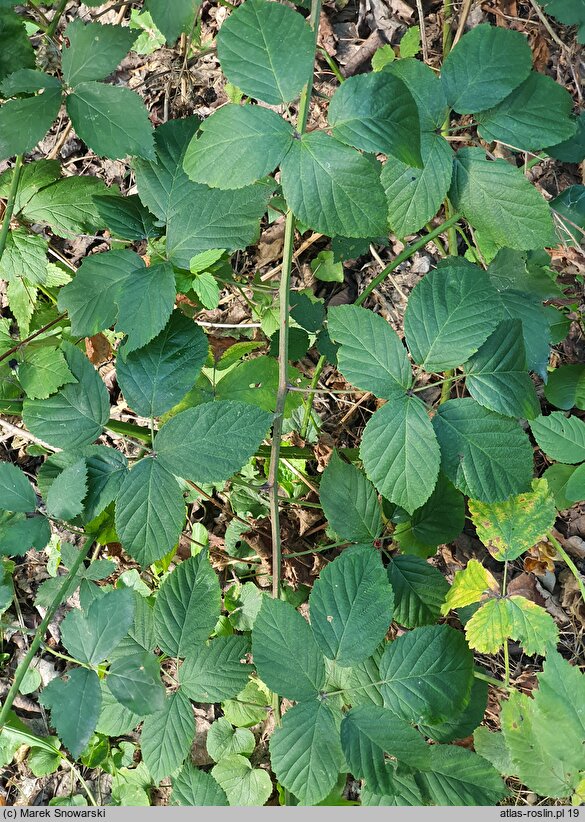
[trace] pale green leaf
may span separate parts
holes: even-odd
[[[36,507],[36,496],[33,487],[21,469],[14,465],[8,462],[2,461],[0,464],[0,508],[3,510],[28,513],[34,511]]]
[[[575,464],[585,461],[585,422],[575,416],[567,417],[562,412],[558,411],[545,416],[541,416],[530,422],[533,435],[540,448],[544,451],[547,456],[562,463]]]
[[[19,334],[21,338],[27,337],[29,333],[31,320],[36,307],[37,302],[38,290],[36,286],[30,284],[21,277],[16,277],[9,282],[6,294],[10,309],[18,326]]]
[[[372,546],[354,546],[345,549],[341,555],[325,567],[314,584],[309,600],[311,624],[316,641],[325,655],[343,667],[350,667],[361,662],[371,655],[385,636],[392,619],[394,596],[379,554]]]
[[[117,359],[117,376],[120,387],[130,407],[147,417],[160,416],[180,401],[195,382],[206,359],[208,348],[207,337],[201,328],[178,311],[174,311],[164,329],[145,346]]]
[[[458,114],[473,113],[498,104],[529,76],[532,64],[532,54],[526,38],[521,32],[510,29],[481,24],[465,34],[444,61],[441,74],[441,81],[449,104]]]
[[[331,527],[341,538],[360,543],[366,543],[377,538],[382,532],[382,523],[381,512],[375,488],[361,471],[354,466],[343,462],[335,451],[322,475],[319,491],[320,499],[323,511]]]
[[[224,715],[232,725],[247,728],[265,720],[271,711],[271,695],[264,683],[258,680],[250,680],[242,691],[238,695],[236,699],[228,700],[222,703],[222,707]]]
[[[164,425],[155,438],[154,446],[159,464],[176,475],[198,482],[218,482],[228,479],[244,465],[260,445],[270,427],[271,415],[257,407],[234,401],[219,401],[188,409],[175,416]]]
[[[254,735],[250,730],[243,728],[234,728],[226,718],[222,716],[212,723],[207,735],[206,744],[207,750],[212,759],[217,762],[224,757],[236,754],[247,756],[253,753],[256,743]]]
[[[325,683],[325,667],[323,657],[307,621],[287,602],[265,597],[252,632],[252,649],[255,666],[261,679],[272,690],[280,695],[297,701],[315,698]]]
[[[477,500],[469,499],[469,510],[479,538],[495,558],[501,561],[516,559],[545,537],[553,526],[557,515],[555,503],[545,479],[534,479],[532,483],[532,490],[510,498],[500,503],[487,503]]]
[[[266,770],[259,768],[253,768],[248,759],[239,755],[231,755],[222,759],[213,767],[211,774],[225,792],[230,805],[238,807],[253,806],[261,806],[265,804],[272,792],[273,788],[270,776]]]
[[[85,459],[81,459],[61,472],[51,485],[47,495],[47,511],[50,516],[60,519],[69,520],[80,514],[83,510],[83,501],[87,492],[87,468]]]
[[[304,85],[308,82],[314,59],[314,37],[307,23],[302,16],[288,7],[259,0],[248,0],[233,12],[223,25],[218,36],[218,55],[222,70],[230,82],[245,94],[273,105],[290,102],[299,95]]]
[[[22,283],[23,274],[26,274],[26,281],[35,284],[44,284],[47,277],[47,256],[48,243],[43,237],[31,233],[23,228],[15,228],[8,234],[4,251],[0,264],[0,276],[13,284],[17,281]],[[32,301],[36,292],[32,288]],[[13,308],[13,301],[9,300],[11,308]]]
[[[274,731],[270,740],[270,757],[273,770],[280,784],[294,795],[304,805],[315,805],[325,798],[331,791],[335,784],[342,766],[343,759],[336,720],[326,703],[315,701],[299,704],[287,710],[280,726]]]
[[[465,625],[465,634],[469,645],[480,653],[493,654],[498,652],[511,635],[511,619],[507,599],[489,599],[477,609]]]
[[[51,711],[51,721],[64,745],[68,748],[74,758],[78,757],[85,748],[96,726],[99,715],[101,698],[99,680],[95,671],[78,667],[69,671],[67,675],[68,679],[53,679],[43,690],[40,695],[40,703]]]
[[[137,34],[130,29],[117,25],[105,25],[95,22],[85,24],[81,19],[75,18],[66,28],[64,34],[64,46],[62,52],[62,66],[64,82],[69,86],[75,86],[89,80],[101,80],[114,71],[134,43]]]
[[[399,555],[392,558],[387,570],[388,576],[394,592],[395,601],[394,612],[394,618],[397,623],[408,628],[412,628],[435,623],[439,617],[444,600],[449,587],[444,577],[438,570],[423,559],[413,556],[403,556]]]
[[[478,131],[480,135],[486,142],[497,141],[523,151],[537,151],[548,146],[555,145],[570,138],[575,134],[576,126],[570,117],[572,106],[572,98],[567,90],[547,75],[533,71],[526,80],[494,108],[477,113],[475,118],[480,124]]]
[[[69,239],[81,233],[94,233],[99,229],[103,229],[105,225],[95,205],[94,198],[106,193],[107,189],[103,181],[96,177],[88,176],[71,176],[47,186],[32,196],[23,208],[22,215],[29,222],[49,225],[56,235]]]
[[[167,577],[161,586],[156,600],[154,615],[157,640],[161,648],[169,655],[183,658],[193,651],[209,637],[219,617],[220,609],[220,591],[218,579],[211,566],[206,552],[202,552],[182,562]]]
[[[466,387],[473,398],[481,405],[491,410],[507,416],[531,419],[539,415],[540,406],[533,382],[528,374],[521,321],[516,319],[502,321],[496,329],[466,365]]]
[[[371,72],[350,77],[338,87],[330,101],[328,112],[328,119],[335,137],[345,143],[367,152],[391,155],[403,163],[416,166],[421,166],[420,141],[420,126],[417,105],[406,84],[392,74],[384,72]]]
[[[367,475],[382,495],[411,513],[425,503],[433,491],[438,475],[440,458],[439,447],[423,402],[415,396],[396,396],[376,412],[367,423],[361,443],[360,454]]]
[[[316,231],[332,236],[339,234],[346,237],[377,237],[387,234],[387,202],[380,180],[381,164],[371,156],[363,155],[324,132],[314,131],[295,141],[281,164],[282,187],[286,202],[299,220]]]
[[[457,264],[446,262],[423,277],[413,290],[408,301],[404,319],[405,336],[413,358],[428,371],[441,371],[463,364],[484,342],[497,324],[499,303],[498,296],[485,271],[467,262],[459,261]]]
[[[135,155],[149,159],[154,159],[154,149],[152,129],[147,110],[138,94],[126,87],[108,85],[90,81],[79,84],[67,98],[67,111],[77,134],[96,154],[114,159],[123,158],[127,155]]]
[[[219,636],[208,643],[194,644],[181,649],[182,653],[186,653],[186,659],[178,674],[183,692],[193,701],[206,703],[216,703],[234,697],[245,687],[252,667],[246,663],[246,655],[249,651],[249,643],[246,637],[238,636]]]
[[[447,625],[438,625],[418,628],[399,637],[387,645],[380,664],[380,672],[383,683],[381,687],[385,706],[398,716],[415,723],[423,721],[434,723],[443,721],[464,708],[469,700],[473,678],[473,657],[462,634]]]
[[[389,399],[398,393],[402,393],[412,385],[412,373],[405,348],[395,331],[381,316],[358,306],[344,305],[331,308],[328,313],[328,331],[331,338],[340,345],[337,354],[339,369],[349,382],[363,390],[372,392],[378,397]]]
[[[177,776],[173,778],[172,783],[173,787],[171,797],[172,805],[195,806],[224,806],[228,804],[226,794],[211,774],[197,768],[188,761]]]
[[[147,716],[144,721],[140,738],[142,758],[156,784],[180,768],[188,754],[195,735],[195,720],[192,705],[181,689],[168,696],[161,711]]]
[[[489,593],[499,593],[499,586],[492,574],[478,561],[471,558],[464,569],[456,571],[451,586],[446,595],[441,611],[442,615],[447,615],[450,610],[460,608],[482,600]]]
[[[54,446],[66,449],[74,449],[92,443],[101,433],[109,417],[109,397],[106,387],[91,363],[83,353],[71,343],[63,342],[62,349],[69,369],[77,382],[64,385],[58,392],[43,400],[25,399],[23,407],[23,417],[26,427],[36,436]]]
[[[473,147],[460,149],[455,158],[453,179],[449,195],[455,208],[463,213],[472,226],[497,245],[523,250],[539,248],[549,245],[554,246],[557,242],[549,205],[520,169],[501,159],[488,160],[482,148]],[[487,82],[492,83],[492,78],[481,71]]]
[[[71,610],[61,624],[61,631],[63,644],[70,654],[81,662],[91,665],[95,665],[105,660],[127,632],[132,623],[134,612],[134,598],[131,589],[122,588],[108,591],[93,602],[86,615],[81,609]]]
[[[533,452],[529,439],[516,421],[487,410],[470,398],[450,400],[441,405],[432,421],[441,450],[441,468],[455,486],[464,493],[485,502],[497,502],[524,491],[529,487],[533,470]]]
[[[509,751],[506,744],[503,732],[493,732],[484,726],[476,728],[473,734],[474,748],[477,753],[492,764],[503,776],[509,776],[513,774],[513,767]]]
[[[203,122],[197,135],[193,137],[186,151],[183,166],[188,176],[194,181],[222,189],[235,189],[251,184],[273,171],[280,163],[292,143],[293,133],[291,126],[273,111],[259,106],[229,104],[218,110]]]
[[[63,354],[60,350],[46,347],[35,349],[31,347],[27,347],[24,352],[24,361],[18,366],[18,378],[28,398],[33,399],[47,399],[49,395],[57,391],[64,384],[76,382],[68,367]]]
[[[139,461],[124,478],[116,498],[115,523],[117,532],[124,548],[133,558],[144,567],[163,557],[177,542],[180,536],[185,516],[185,508],[181,489],[174,476],[170,473],[154,458],[146,458]]]

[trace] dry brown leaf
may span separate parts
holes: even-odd
[[[577,581],[568,568],[562,571],[559,577],[559,581],[561,585],[561,604],[568,614],[576,621],[578,625],[585,627],[585,605]]]
[[[111,359],[112,355],[112,347],[104,334],[101,332],[85,339],[85,346],[87,357],[95,366],[99,366]]]
[[[507,590],[508,595],[520,595],[542,607],[545,607],[545,600],[538,590],[536,581],[534,577],[528,573],[522,573],[510,581]]]

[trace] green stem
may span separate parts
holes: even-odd
[[[49,625],[61,603],[71,580],[75,575],[86,558],[94,542],[88,539],[76,558],[47,611],[44,618],[37,629],[28,651],[16,670],[13,683],[7,694],[0,713],[0,732],[6,723],[14,701],[19,691],[22,682],[42,642]]]
[[[328,65],[336,78],[340,84],[344,82],[346,78],[344,77],[336,63],[324,48],[319,49],[319,51],[322,56],[325,60]]]
[[[548,538],[554,546],[557,552],[568,566],[576,581],[582,597],[585,603],[585,585],[583,580],[583,576],[579,571],[573,561],[564,549],[552,534],[549,533]]]
[[[367,297],[372,293],[383,280],[399,266],[427,244],[456,223],[460,219],[461,215],[457,213],[452,216],[434,229],[406,247],[401,253],[376,276],[358,297],[355,302],[355,305],[362,305]]]
[[[448,400],[449,400],[453,382],[454,378],[454,370],[449,370],[445,372],[445,378],[442,382],[441,396],[440,397],[439,404],[442,404]]]
[[[496,687],[503,689],[510,690],[514,690],[509,686],[499,680],[483,673],[475,670],[473,673],[475,678],[486,682]]]
[[[313,377],[310,384],[310,388],[311,390],[304,403],[304,412],[300,432],[299,431],[301,439],[305,439],[307,434],[311,418],[312,408],[315,395],[315,391],[326,361],[325,356],[321,355],[319,360],[317,363]]]
[[[16,157],[13,169],[12,179],[8,198],[3,217],[2,226],[0,230],[0,259],[2,258],[5,248],[15,204],[23,163],[23,155],[19,153]]]
[[[46,35],[48,39],[52,39],[56,32],[60,19],[64,12],[67,4],[68,0],[62,0],[56,10],[47,30]]]
[[[31,341],[45,332],[65,318],[67,315],[63,313],[23,340],[19,342],[0,356],[0,362],[10,357],[10,355],[16,352],[24,345]],[[3,231],[4,226],[2,228]]]
[[[503,646],[504,654],[505,675],[504,682],[506,687],[510,687],[510,672],[509,649],[509,641],[505,637]],[[508,561],[505,560],[502,583],[502,597],[506,597],[508,567]]]

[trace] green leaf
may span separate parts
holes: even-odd
[[[125,550],[144,567],[161,558],[176,544],[180,536],[185,516],[185,507],[181,489],[174,476],[170,473],[154,458],[146,458],[139,461],[125,477],[116,498],[115,523],[116,529]]]
[[[465,629],[466,637],[470,646],[482,653],[494,654],[498,652],[511,635],[511,620],[507,600],[503,599],[489,599],[475,611],[470,619],[466,622]]]
[[[572,476],[578,469],[574,466],[566,465],[559,463],[555,463],[547,468],[543,474],[542,479],[546,480],[550,491],[554,498],[556,507],[559,511],[570,508],[575,500],[567,496],[567,486]],[[583,489],[585,495],[585,485]]]
[[[510,637],[519,642],[526,654],[530,656],[537,654],[545,656],[548,647],[556,647],[559,640],[559,631],[551,615],[542,607],[522,596],[511,596],[506,602],[510,618]]]
[[[466,387],[473,398],[481,405],[491,410],[507,416],[533,419],[539,414],[540,406],[534,385],[527,371],[526,354],[522,334],[522,325],[520,319],[512,319],[501,322],[496,329],[466,365]]]
[[[130,49],[136,38],[136,33],[129,28],[116,25],[105,25],[95,22],[85,24],[78,18],[69,23],[64,33],[64,47],[62,51],[62,61],[63,79],[68,86],[75,86],[86,81],[101,80],[114,71]]]
[[[323,570],[313,586],[309,600],[312,627],[314,636],[323,653],[342,667],[350,667],[361,662],[371,655],[385,636],[391,622],[394,602],[393,592],[381,561],[380,554],[371,546],[354,546],[347,549]]]
[[[441,806],[491,806],[499,803],[506,794],[506,786],[497,771],[484,759],[475,753],[464,748],[454,745],[435,745],[430,747],[431,762],[429,770],[423,773],[417,774],[417,783],[430,800],[431,804]]]
[[[342,142],[367,152],[391,155],[400,161],[409,165],[418,166],[422,164],[420,150],[420,126],[417,106],[406,84],[392,74],[384,72],[371,72],[350,77],[338,87],[329,104],[328,119],[335,137]]]
[[[39,141],[43,138],[58,114],[61,103],[61,89],[52,87],[44,89],[43,93],[35,96],[6,101],[0,108],[0,160],[5,160],[16,154],[26,153],[33,149]]]
[[[10,305],[10,310],[17,323],[20,337],[24,338],[29,335],[31,319],[36,307],[38,290],[35,286],[31,285],[21,277],[15,277],[8,285],[6,292],[7,300]]]
[[[514,560],[545,537],[553,526],[557,515],[555,504],[546,481],[542,479],[536,479],[531,482],[533,490],[510,498],[501,503],[489,504],[475,500],[469,500],[469,509],[480,540],[484,543],[494,557],[501,561]]]
[[[365,428],[360,449],[360,455],[367,475],[382,495],[411,513],[425,503],[431,494],[436,483],[440,460],[439,447],[423,402],[415,396],[396,396],[376,412],[368,422]]]
[[[372,392],[378,397],[389,399],[399,393],[401,394],[412,385],[412,373],[407,354],[403,344],[394,330],[380,315],[357,306],[345,305],[331,308],[328,313],[328,331],[331,338],[340,344],[337,354],[339,369],[349,382],[363,390]]]
[[[329,250],[322,250],[310,263],[311,270],[317,279],[324,282],[343,282],[344,278],[343,266],[341,262],[335,262],[335,256],[333,251]]]
[[[102,222],[106,225],[113,236],[129,240],[140,240],[158,236],[161,230],[156,227],[154,217],[142,204],[138,195],[132,195],[122,196],[110,194],[104,194],[95,198],[94,204]]]
[[[92,233],[105,227],[95,204],[94,197],[104,194],[107,190],[103,181],[96,177],[88,176],[71,176],[43,188],[32,196],[23,209],[22,214],[29,223],[49,224],[55,234],[66,239],[81,233]]]
[[[470,398],[450,400],[440,406],[433,420],[434,429],[441,448],[441,468],[454,485],[465,494],[486,502],[498,502],[528,489],[533,470],[533,454],[529,439],[517,422],[485,409]]]
[[[380,71],[396,59],[396,54],[392,46],[388,44],[378,47],[371,60],[372,70],[376,72]]]
[[[235,699],[225,701],[222,705],[224,715],[232,725],[247,728],[265,720],[271,710],[271,696],[267,687],[260,680],[250,680],[245,687]]]
[[[46,547],[51,537],[51,531],[49,521],[43,516],[37,516],[26,518],[20,513],[0,516],[0,556],[22,556],[32,547],[41,550]]]
[[[502,775],[507,776],[513,774],[513,767],[510,755],[502,732],[491,732],[487,727],[483,726],[476,729],[473,734],[474,740],[474,747],[477,753],[492,764]]]
[[[449,104],[459,115],[477,112],[498,104],[529,76],[532,64],[532,54],[526,38],[518,31],[481,24],[463,36],[444,61],[441,74],[441,81]]]
[[[469,699],[473,678],[473,657],[461,633],[446,625],[418,628],[399,637],[387,645],[380,664],[380,672],[383,683],[381,687],[385,706],[398,716],[415,723],[423,721],[434,723],[444,721],[465,707]]]
[[[585,185],[572,185],[565,189],[555,198],[550,203],[550,207],[556,218],[557,245],[559,240],[564,246],[580,248],[585,234]]]
[[[247,758],[239,755],[232,755],[224,758],[212,768],[211,774],[225,792],[230,805],[239,807],[248,806],[263,806],[272,794],[273,786],[269,775],[266,770],[258,768],[254,769]]]
[[[87,468],[85,459],[81,459],[60,473],[51,486],[47,495],[47,511],[50,516],[65,520],[72,519],[83,511],[83,500],[87,491]]]
[[[109,417],[109,397],[106,387],[91,363],[83,353],[71,343],[63,342],[62,349],[69,369],[77,381],[75,384],[66,384],[56,393],[43,400],[25,399],[23,406],[23,419],[28,430],[39,438],[59,448],[68,449],[75,449],[91,443],[100,435]]]
[[[195,719],[191,704],[182,691],[178,690],[171,694],[165,701],[162,711],[147,716],[144,721],[140,739],[142,757],[155,783],[158,783],[165,777],[174,773],[180,768],[188,754],[195,735]]]
[[[382,236],[387,233],[387,203],[380,179],[381,165],[373,157],[361,154],[324,132],[314,131],[294,141],[289,151],[281,163],[281,171],[283,194],[290,208],[302,223],[329,236],[340,234],[346,237],[371,237]]]
[[[386,644],[385,642],[376,649],[373,655],[358,665],[351,668],[348,673],[345,696],[345,701],[350,705],[370,704],[383,706],[383,698],[381,690],[379,665]]]
[[[305,619],[287,602],[265,597],[252,632],[252,651],[255,665],[260,677],[272,691],[289,699],[298,701],[315,698],[325,683],[325,666],[322,654],[316,642],[311,628]]]
[[[370,791],[367,784],[363,785],[360,794],[361,805],[365,807],[394,806],[422,806],[424,803],[423,797],[413,776],[407,775],[398,775],[395,770],[392,776],[392,794],[379,795]]]
[[[585,159],[585,112],[581,112],[575,121],[576,127],[576,132],[573,137],[558,144],[547,148],[547,154],[563,162],[578,163]]]
[[[63,384],[76,382],[68,367],[63,354],[60,350],[46,347],[35,349],[31,347],[27,347],[24,352],[24,361],[18,366],[18,378],[28,398],[33,399],[47,399],[49,395],[57,391]]]
[[[557,244],[549,205],[521,171],[504,160],[488,160],[482,148],[472,148],[460,149],[456,155],[450,197],[455,208],[463,213],[474,228],[498,245],[523,250],[539,248]],[[492,78],[482,71],[482,75],[491,82]],[[501,196],[502,191],[506,192],[505,198]]]
[[[575,25],[578,26],[577,39],[578,43],[585,43],[585,11],[582,6],[580,0],[544,0],[540,2],[544,7],[547,13],[551,15],[558,21],[563,24],[571,26]]]
[[[272,415],[254,406],[234,401],[219,401],[188,409],[175,416],[162,427],[155,438],[154,446],[159,464],[179,476],[198,482],[206,483],[226,480],[241,468],[255,452],[264,438],[270,425]]]
[[[160,416],[179,402],[194,384],[206,359],[208,348],[207,337],[200,327],[178,311],[174,311],[164,329],[145,346],[117,359],[117,376],[120,387],[130,407],[146,417]]]
[[[407,29],[399,42],[400,59],[405,59],[413,57],[421,51],[421,35],[420,26],[415,25]]]
[[[18,69],[27,67],[32,69],[35,65],[35,54],[24,24],[24,18],[7,8],[0,8],[0,40],[1,44],[0,55],[0,81]],[[3,7],[12,3],[2,3]]]
[[[102,446],[90,447],[86,452],[87,478],[87,493],[84,500],[85,519],[90,522],[101,513],[116,497],[128,472],[128,463],[126,457],[120,452],[115,449]]]
[[[246,655],[250,649],[247,638],[240,636],[222,636],[210,641],[209,643],[183,649],[187,654],[185,661],[179,672],[179,679],[183,692],[196,702],[215,703],[234,697],[245,687],[252,669],[250,665],[245,664]]]
[[[345,462],[334,452],[322,476],[319,492],[324,513],[334,531],[343,539],[366,543],[379,537],[383,528],[380,508],[376,491],[373,486],[361,471],[354,466]]]
[[[554,145],[572,137],[577,129],[570,117],[572,106],[572,98],[568,91],[549,76],[533,71],[524,82],[494,108],[476,114],[476,120],[480,123],[479,134],[487,142],[496,141],[504,143],[518,150],[529,151],[537,151],[548,146]]]
[[[585,707],[583,674],[551,648],[548,653],[541,673],[537,674],[539,688],[532,691],[531,697],[514,691],[502,706],[501,719],[502,731],[511,756],[515,774],[532,790],[537,791],[542,795],[557,798],[570,796],[580,779],[583,766],[583,746],[585,742],[585,723],[583,719]]]
[[[207,735],[206,746],[209,754],[216,763],[226,756],[237,754],[248,756],[252,753],[256,745],[256,741],[253,733],[246,728],[234,728],[226,718],[222,716],[212,723]]]
[[[547,310],[540,302],[535,302],[528,294],[507,290],[500,293],[501,304],[503,314],[506,319],[519,319],[522,323],[522,330],[527,363],[527,368],[536,372],[545,380],[550,352],[551,333],[549,325],[550,321]]]
[[[506,248],[499,250],[489,265],[488,272],[491,280],[499,292],[520,292],[524,295],[529,297],[531,303],[538,303],[546,299],[561,297],[559,287],[555,281],[557,274],[549,268],[550,258],[546,251],[539,251],[523,252]]]
[[[228,804],[225,792],[210,774],[197,768],[188,761],[184,766],[177,777],[172,780],[173,788],[171,796],[173,805],[196,806],[224,806]]]
[[[154,614],[157,640],[163,651],[170,655],[184,658],[193,647],[205,642],[211,633],[219,617],[220,611],[220,591],[218,579],[213,571],[206,553],[202,552],[182,562],[167,577],[162,584],[156,601]]]
[[[585,461],[585,422],[576,416],[566,417],[560,410],[545,416],[541,416],[530,422],[532,433],[539,446],[547,456],[559,462],[570,464],[576,464]]]
[[[585,366],[580,364],[561,365],[553,370],[544,388],[545,395],[549,402],[559,409],[567,410],[576,407],[581,410],[585,410]]]
[[[125,355],[144,346],[148,343],[165,328],[172,313],[176,294],[174,268],[168,263],[162,263],[146,268],[139,268],[133,275],[122,282],[119,298],[119,312],[117,330],[124,330],[128,336],[124,348]]]
[[[482,600],[486,595],[491,593],[499,594],[500,587],[491,573],[475,559],[470,559],[465,568],[456,572],[451,586],[445,598],[441,613],[446,616],[450,610],[461,608]]]
[[[566,485],[566,490],[567,498],[572,502],[581,501],[585,499],[585,468],[583,463],[575,469],[575,470],[569,478]]]
[[[389,580],[393,589],[395,598],[394,613],[394,618],[397,623],[407,628],[412,628],[435,623],[438,619],[449,586],[442,574],[425,560],[415,556],[399,556],[393,558],[387,570]]]
[[[42,691],[39,698],[42,705],[51,711],[51,721],[64,745],[69,749],[73,758],[77,758],[85,748],[96,726],[99,715],[101,698],[99,679],[95,672],[86,668],[74,668],[67,673],[68,679],[53,679]]]
[[[133,713],[142,716],[158,712],[162,710],[164,706],[165,690],[160,680],[160,673],[159,662],[153,654],[145,651],[114,659],[110,667],[106,682],[111,692],[118,701]]]
[[[437,212],[451,185],[454,155],[452,149],[444,138],[434,133],[421,133],[421,153],[422,167],[416,167],[402,162],[393,158],[384,164],[381,175],[381,182],[384,188],[389,208],[389,223],[392,230],[398,237],[404,237],[417,232],[429,222]]]
[[[222,189],[240,188],[259,180],[274,170],[289,149],[293,139],[293,128],[276,113],[268,109],[258,106],[229,104],[217,110],[203,122],[199,131],[190,142],[185,154],[183,168],[192,180]]]
[[[96,732],[103,735],[115,737],[128,735],[132,731],[139,725],[143,718],[142,716],[134,713],[117,701],[107,686],[105,681],[102,679],[101,688],[101,710],[98,722],[96,728]]]
[[[448,106],[444,90],[440,80],[433,70],[427,65],[419,60],[402,58],[385,67],[385,71],[398,77],[407,85],[418,107],[419,118],[422,134],[435,132],[443,126],[448,112]]]
[[[498,317],[498,295],[486,272],[468,262],[455,264],[445,263],[422,278],[417,284],[410,295],[404,318],[404,327],[406,339],[413,358],[428,371],[441,371],[460,365],[476,352],[496,326]]]
[[[31,197],[43,188],[59,179],[61,171],[60,163],[56,160],[39,160],[26,163],[21,170],[14,205],[14,214],[20,213]],[[13,179],[14,168],[9,168],[0,175],[0,196],[7,199]]]
[[[4,510],[27,513],[36,510],[36,496],[33,487],[21,469],[10,463],[4,461],[0,463],[0,508]]]
[[[237,630],[244,631],[251,631],[257,615],[260,609],[262,601],[262,591],[252,582],[246,582],[239,589],[235,601],[235,608],[230,614],[229,618],[231,623]]]
[[[131,589],[122,588],[108,591],[93,602],[86,614],[81,609],[75,609],[69,612],[61,624],[61,631],[63,644],[72,656],[82,662],[92,665],[96,665],[106,659],[127,632],[132,623],[134,612],[134,598]]]
[[[486,710],[488,698],[488,683],[482,680],[474,679],[469,703],[462,713],[436,725],[419,725],[419,732],[435,741],[445,743],[468,737],[482,721]]]
[[[1,85],[3,96],[8,97],[24,94],[32,94],[45,89],[61,89],[61,83],[57,78],[44,72],[30,69],[23,68],[14,72],[3,81]]]
[[[378,794],[392,794],[394,789],[392,777],[393,770],[385,760],[385,752],[399,763],[416,768],[427,768],[430,758],[430,749],[421,735],[404,720],[382,707],[371,705],[364,705],[351,709],[344,717],[341,724],[341,745],[352,775],[365,779],[369,789]]]
[[[182,32],[187,31],[193,26],[196,13],[201,4],[201,0],[175,0],[171,5],[165,0],[147,0],[145,7],[150,14],[155,25],[163,34],[169,44],[174,43]]]
[[[222,70],[230,82],[245,94],[273,105],[290,102],[297,97],[309,79],[314,59],[314,35],[302,16],[288,7],[271,4],[265,0],[248,0],[235,10],[221,27],[217,40],[218,55]]]
[[[329,707],[324,702],[313,701],[299,704],[287,710],[280,726],[274,732],[270,741],[270,755],[272,768],[280,784],[294,795],[304,805],[315,805],[328,796],[335,784],[342,766],[343,760],[337,724]]]
[[[25,228],[16,228],[8,234],[5,248],[0,265],[0,276],[13,284],[17,282],[22,283],[22,273],[26,272],[26,283],[44,284],[47,277],[47,255],[48,243],[44,238],[30,233]],[[11,312],[15,313],[14,301],[10,299]],[[26,294],[29,301],[34,302],[34,288],[32,297]]]
[[[461,493],[455,489],[442,473],[439,473],[437,483],[429,499],[406,520],[401,517],[393,533],[393,537],[403,553],[414,554],[425,558],[434,554],[438,545],[449,543],[462,532],[465,519],[465,502]]]
[[[137,93],[125,87],[107,85],[91,81],[79,84],[67,98],[67,111],[77,134],[96,154],[114,159],[123,158],[127,155],[135,155],[149,159],[154,159],[154,148],[152,130],[146,107]]]

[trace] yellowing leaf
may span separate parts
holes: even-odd
[[[469,500],[469,509],[479,537],[494,557],[501,561],[512,560],[518,557],[542,539],[554,524],[556,513],[555,503],[546,480],[538,479],[532,481],[532,491],[520,494],[500,503],[489,504],[476,500]]]
[[[506,600],[511,625],[510,630],[510,637],[520,643],[527,655],[540,654],[544,655],[549,645],[557,646],[558,640],[558,629],[551,615],[540,606],[522,596],[514,596]]]
[[[468,621],[465,627],[466,638],[470,647],[481,653],[493,654],[499,650],[510,634],[510,616],[507,606],[507,601],[503,599],[491,599],[482,605]]]
[[[493,575],[476,560],[472,559],[468,563],[466,568],[456,573],[450,589],[446,596],[441,612],[444,616],[452,609],[466,606],[481,600],[488,591],[499,592],[499,586]]]

